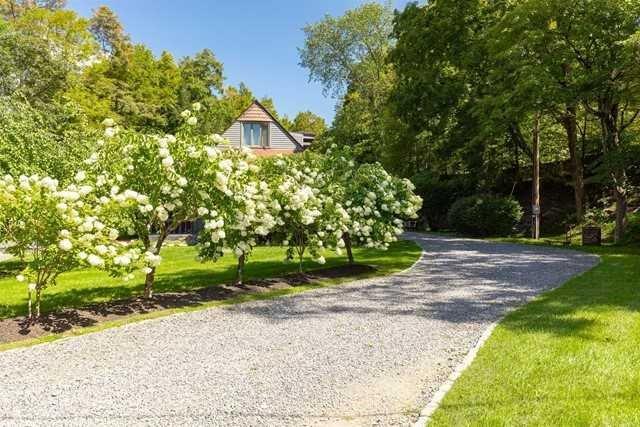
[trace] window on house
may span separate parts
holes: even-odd
[[[268,147],[268,125],[263,123],[243,123],[243,145],[247,146],[258,147]]]

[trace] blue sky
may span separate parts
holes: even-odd
[[[106,5],[117,13],[134,42],[147,44],[157,55],[165,49],[179,58],[209,47],[223,63],[227,84],[235,85],[244,81],[258,97],[269,96],[273,98],[278,112],[292,117],[299,111],[310,110],[322,116],[329,121],[333,118],[335,100],[324,96],[319,85],[308,81],[307,71],[299,66],[298,48],[304,43],[302,26],[320,20],[325,14],[338,15],[361,4],[364,0],[256,0],[246,1],[192,0],[179,1],[171,0],[70,0],[67,5],[84,16],[90,16],[92,10],[101,5]],[[403,7],[407,0],[395,0],[391,3],[398,8]]]

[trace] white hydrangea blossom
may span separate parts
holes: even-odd
[[[403,230],[404,220],[417,217],[417,213],[422,206],[422,199],[413,193],[414,185],[408,180],[395,177],[386,172],[380,164],[364,164],[356,167],[349,148],[337,149],[334,145],[326,154],[324,158],[325,165],[324,169],[333,176],[331,180],[335,185],[333,192],[335,198],[343,200],[349,217],[347,234],[344,238],[348,238],[355,244],[370,248],[387,249],[392,242],[396,241]],[[344,241],[339,246],[344,247]]]
[[[346,208],[332,198],[333,187],[327,174],[322,171],[322,157],[311,153],[306,153],[299,155],[264,160],[265,175],[272,186],[272,203],[281,206],[280,216],[276,220],[276,230],[284,236],[283,243],[288,246],[287,260],[297,258],[301,270],[304,254],[308,251],[316,262],[322,264],[326,261],[323,255],[324,249],[339,249],[338,245],[343,234],[347,229],[349,218]]]
[[[200,105],[193,104],[193,111],[186,110],[181,114],[185,124],[176,135],[156,136],[121,130],[97,148],[96,152],[90,156],[89,171],[95,186],[95,194],[105,210],[109,211],[114,219],[138,237],[139,245],[144,253],[150,253],[157,257],[144,256],[139,266],[147,275],[145,295],[151,296],[155,270],[161,259],[159,255],[166,236],[184,222],[196,220],[202,213],[200,208],[210,206],[208,191],[218,173],[228,174],[228,165],[220,165],[220,150],[211,144],[211,138],[197,135],[192,125],[198,122],[195,113],[201,109]],[[119,262],[124,264],[125,259],[119,258]]]
[[[198,210],[204,221],[204,228],[199,237],[201,258],[215,260],[221,256],[226,249],[239,258],[238,280],[241,281],[242,265],[260,239],[266,237],[277,224],[280,208],[279,204],[273,204],[269,185],[259,177],[259,168],[249,167],[255,160],[251,152],[229,148],[218,154],[219,168],[210,191],[209,205]]]
[[[81,266],[99,267],[114,273],[119,271],[129,272],[125,265],[119,264],[114,260],[125,257],[133,262],[140,257],[140,251],[116,241],[119,231],[106,226],[100,215],[102,214],[100,205],[95,205],[92,200],[93,187],[86,185],[79,186],[75,184],[59,189],[57,181],[48,177],[22,176],[16,179],[10,176],[0,179],[0,233],[5,241],[13,242],[6,250],[25,262],[26,267],[16,278],[19,282],[28,282],[30,316],[34,315],[31,311],[32,294],[35,294],[35,317],[39,316],[39,309],[42,291],[50,285],[54,285],[59,274]],[[105,247],[103,253],[99,253],[101,247]]]

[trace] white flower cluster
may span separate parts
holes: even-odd
[[[257,243],[257,239],[268,235],[278,222],[280,205],[272,199],[269,185],[259,177],[259,168],[252,164],[253,156],[244,150],[227,149],[219,153],[219,161],[213,188],[210,188],[212,209],[202,207],[197,211],[204,220],[204,229],[200,237],[202,258],[215,260],[223,254],[224,250],[232,251],[236,256],[248,256]]]
[[[265,161],[265,170],[264,175],[269,177],[273,188],[272,197],[281,207],[281,213],[277,220],[278,228],[285,236],[284,243],[290,247],[287,257],[291,259],[296,256],[300,257],[308,249],[316,262],[321,263],[326,262],[322,254],[325,248],[334,249],[339,253],[344,245],[343,234],[348,231],[349,216],[347,210],[334,197],[334,186],[324,171],[323,158],[309,153],[299,155],[279,158]]]
[[[237,161],[225,150],[217,147],[224,139],[218,135],[203,137],[191,133],[190,127],[198,122],[194,113],[201,109],[201,104],[192,104],[192,110],[185,110],[181,114],[187,126],[175,135],[153,136],[123,130],[115,137],[99,143],[95,152],[87,163],[95,179],[96,195],[104,208],[114,213],[113,217],[132,235],[137,235],[146,254],[141,261],[143,271],[148,272],[160,263],[159,248],[151,244],[150,234],[165,236],[182,222],[191,221],[215,211],[215,204],[211,197],[214,189],[218,189],[228,198],[234,194],[228,186],[233,174],[249,170],[250,156],[243,154],[241,161]],[[212,232],[212,238],[224,239],[223,222],[210,223],[206,225]],[[219,220],[215,214],[212,219]],[[212,228],[217,223],[217,229]]]
[[[334,146],[325,157],[326,167],[333,175],[332,181],[339,183],[340,190],[334,191],[344,203],[349,217],[348,224],[348,230],[350,237],[354,243],[373,248],[387,249],[390,243],[394,242],[403,231],[404,219],[415,218],[422,205],[422,199],[413,193],[414,187],[409,180],[397,178],[387,173],[380,164],[364,164],[355,169],[348,150],[339,151]]]
[[[14,242],[7,251],[25,259],[27,267],[16,279],[28,282],[30,290],[40,291],[51,283],[59,273],[81,266],[87,266],[105,269],[113,272],[118,271],[131,272],[126,268],[140,257],[140,251],[117,241],[119,234],[118,230],[108,226],[100,217],[101,211],[100,206],[92,203],[93,186],[85,184],[79,184],[85,180],[85,172],[78,172],[76,179],[79,183],[61,188],[56,180],[48,177],[30,176],[21,176],[16,179],[7,175],[0,180],[0,222],[4,231],[3,239]]]

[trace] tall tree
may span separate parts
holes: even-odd
[[[289,130],[299,132],[309,132],[313,133],[316,137],[320,136],[325,132],[327,127],[324,119],[310,111],[302,111],[297,114],[294,119],[289,128]]]
[[[305,27],[305,46],[299,50],[302,66],[308,69],[311,80],[319,82],[323,87],[325,93],[333,95],[339,99],[338,111],[331,130],[326,135],[326,145],[337,144],[355,146],[358,160],[379,159],[384,132],[380,116],[393,80],[393,72],[387,60],[388,53],[393,43],[390,37],[393,29],[393,12],[390,6],[377,3],[367,3],[338,17],[326,16],[320,21]]]
[[[368,3],[347,12],[338,18],[328,15],[318,22],[304,27],[305,45],[299,50],[302,66],[309,70],[310,78],[322,84],[326,92],[341,97],[349,86],[355,85],[361,90],[369,87],[384,74],[388,66],[386,56],[390,46],[389,36],[392,32],[393,12],[389,6],[376,3]]]
[[[90,29],[101,48],[103,52],[110,54],[114,54],[125,49],[130,44],[130,40],[116,14],[111,9],[103,5],[93,11],[93,15],[91,21]]]
[[[0,17],[10,20],[16,20],[27,11],[36,8],[41,8],[51,10],[58,10],[63,9],[66,5],[66,0],[0,0]]]
[[[637,35],[640,28],[640,3],[632,0],[581,0],[568,4],[559,0],[550,2],[557,14],[552,27],[556,43],[561,46],[573,67],[570,72],[578,79],[580,96],[586,109],[597,117],[600,122],[602,131],[602,146],[605,157],[615,156],[625,149],[624,133],[634,122],[640,113],[640,98],[638,89],[640,85],[640,64],[639,45]],[[621,241],[625,232],[627,217],[627,194],[629,187],[625,168],[619,164],[615,164],[610,170],[611,184],[616,205],[616,226],[614,238],[616,242]]]

